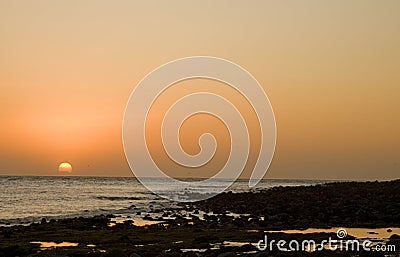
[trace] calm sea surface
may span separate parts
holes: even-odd
[[[110,214],[121,213],[128,214],[139,211],[146,212],[155,209],[173,208],[177,206],[177,203],[166,200],[151,193],[134,178],[77,177],[28,177],[0,176],[0,225],[25,224],[38,221],[43,218],[52,219],[50,218],[58,219],[83,216],[85,217],[103,214]],[[255,187],[251,189],[252,192],[277,186],[286,186],[309,185],[323,183],[326,181],[298,180],[264,180]],[[248,180],[238,180],[227,191],[240,192],[251,191],[248,187]],[[159,187],[167,187],[164,181],[160,179]]]

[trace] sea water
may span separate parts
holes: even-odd
[[[12,176],[0,176],[0,225],[28,224],[39,221],[43,218],[50,219],[59,219],[77,217],[88,217],[102,214],[106,215],[116,213],[147,212],[151,209],[164,209],[177,207],[178,203],[169,201],[154,194],[147,189],[136,179],[132,177],[71,177]],[[256,191],[278,186],[292,186],[320,184],[326,182],[318,180],[268,180],[262,180],[255,188],[249,189],[247,180],[237,180],[227,191],[239,192]],[[170,189],[165,181],[159,178],[159,187],[164,187]],[[181,195],[182,192],[175,192]]]

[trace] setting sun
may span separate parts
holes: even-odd
[[[71,164],[67,162],[64,162],[60,164],[58,170],[60,172],[68,172],[68,173],[72,172],[72,166]]]

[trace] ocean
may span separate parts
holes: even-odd
[[[102,214],[106,215],[111,214],[135,215],[135,213],[145,213],[157,209],[171,209],[180,207],[178,203],[164,199],[152,193],[133,177],[126,178],[116,177],[51,177],[29,176],[0,176],[0,226],[9,226],[19,224],[28,224],[39,221],[43,218],[50,219],[61,219],[77,217],[89,217]],[[237,180],[227,191],[237,192],[256,191],[278,186],[288,186],[311,185],[324,183],[327,181],[315,180],[262,180],[255,188],[248,189],[248,180]],[[161,178],[158,184],[162,187],[168,187]]]

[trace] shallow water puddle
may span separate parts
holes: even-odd
[[[117,224],[123,223],[126,221],[133,221],[133,225],[136,226],[147,226],[151,225],[158,224],[162,223],[163,221],[146,220],[141,218],[133,218],[119,217],[115,217],[117,218],[112,218],[110,223],[107,225],[110,227],[112,227],[116,225]]]
[[[248,242],[232,241],[223,241],[222,243],[218,243],[210,244],[210,250],[217,250],[222,248],[223,247],[241,247],[245,245],[251,245],[255,247],[257,247],[257,243],[252,242]]]
[[[202,249],[194,248],[192,249],[180,249],[183,253],[192,252],[194,252],[203,253],[207,251],[207,249]]]
[[[400,228],[338,228],[322,229],[311,228],[303,230],[285,230],[267,231],[263,231],[269,233],[276,233],[299,234],[322,233],[336,233],[340,229],[345,229],[348,235],[353,236],[357,238],[374,239],[385,239],[389,238],[394,234],[400,234]],[[254,230],[250,230],[247,232],[257,232]]]
[[[137,226],[145,226],[157,224],[162,223],[162,221],[155,221],[147,220],[139,219],[135,219],[134,221],[134,225]]]
[[[255,243],[245,242],[229,241],[225,241],[221,244],[224,246],[232,246],[239,247],[250,244],[254,246],[258,245]]]
[[[59,243],[51,242],[46,242],[34,241],[29,243],[36,244],[40,244],[40,247],[43,248],[60,247],[77,247],[78,245],[78,243],[66,242]]]

